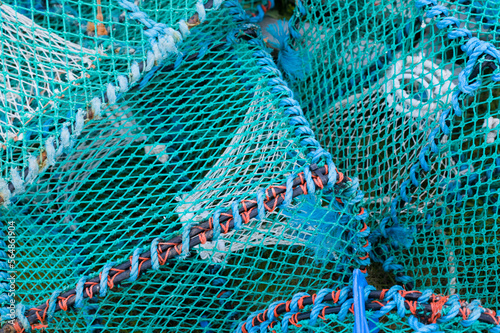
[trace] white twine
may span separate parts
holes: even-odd
[[[452,94],[456,86],[453,84],[450,71],[446,69],[437,67],[429,60],[424,60],[421,55],[407,56],[405,60],[398,60],[387,72],[383,89],[386,94],[386,102],[389,107],[393,108],[398,112],[414,118],[430,118],[435,119],[439,117],[441,110],[436,111],[440,102],[444,105],[450,104]],[[411,92],[412,87],[418,91]],[[419,99],[418,94],[422,95]]]

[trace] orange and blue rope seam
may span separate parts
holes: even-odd
[[[448,296],[434,294],[431,290],[419,291],[414,290],[408,291],[402,290],[400,286],[395,286],[390,289],[378,290],[370,286],[368,292],[365,296],[367,310],[372,311],[372,318],[380,318],[392,311],[396,311],[401,318],[406,317],[408,310],[411,314],[408,319],[409,325],[414,329],[429,329],[424,331],[430,331],[438,328],[437,324],[447,323],[456,318],[461,317],[460,325],[467,327],[478,322],[493,325],[488,329],[492,333],[500,333],[500,318],[493,310],[482,308],[477,300],[469,303],[459,299],[458,295]],[[274,332],[273,328],[280,322],[282,332],[288,331],[288,324],[297,327],[301,327],[301,322],[308,321],[310,326],[315,326],[318,318],[326,321],[329,314],[337,314],[336,319],[343,322],[349,312],[354,313],[352,298],[354,294],[350,286],[339,289],[323,289],[316,294],[298,293],[289,301],[278,301],[271,303],[266,310],[257,311],[250,315],[247,320],[240,323],[234,333],[261,332],[264,327],[270,332]],[[299,312],[307,308],[309,311]]]
[[[130,261],[106,268],[106,281],[100,281],[105,269],[99,275],[81,284],[80,298],[91,298],[95,295],[102,295],[102,289],[113,289],[123,281],[131,278],[133,265],[132,256]],[[160,240],[153,242],[156,246],[138,256],[139,263],[136,275],[138,277],[147,271],[153,269],[155,258],[159,265],[163,265],[170,259],[182,255],[182,236],[178,235],[169,240],[164,241]],[[190,235],[190,248],[212,239],[214,230],[213,216],[206,221],[192,228]],[[285,201],[287,187],[282,185],[270,186],[265,192],[264,209],[269,212],[273,211]],[[41,305],[28,310],[25,317],[33,329],[41,327],[46,324],[45,320],[51,307],[48,300]],[[57,296],[53,305],[53,312],[66,311],[77,303],[77,288],[61,293]],[[245,224],[258,215],[258,200],[242,200],[239,210],[239,215]],[[328,184],[328,166],[320,167],[312,165],[310,169],[312,174],[312,179],[315,186],[321,189]],[[227,233],[235,227],[235,220],[231,209],[219,215],[220,228],[223,233]],[[308,187],[304,176],[301,172],[293,181],[292,188],[292,196],[296,197],[308,193]],[[22,320],[18,318],[13,323],[9,323],[0,328],[0,333],[15,332],[21,333],[26,331],[22,324]]]

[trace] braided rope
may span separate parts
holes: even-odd
[[[146,270],[159,268],[158,266],[164,265],[167,261],[182,255],[182,236],[178,235],[166,241],[156,239],[152,241],[155,247],[148,251],[131,256],[131,260],[119,264],[107,263],[99,275],[85,280],[80,279],[77,284],[77,288],[60,293],[52,303],[48,301],[44,304],[30,309],[25,315],[32,327],[37,322],[43,324],[48,313],[67,310],[75,305],[82,305],[82,300],[92,298],[97,294],[104,297],[109,290],[113,289],[121,283],[135,277],[136,272],[131,270],[137,266],[137,278],[141,277]],[[259,215],[259,210],[273,211],[284,202],[288,191],[292,191],[292,198],[308,193],[305,176],[301,173],[294,179],[291,189],[283,185],[269,187],[264,193],[265,197],[263,202],[256,200],[242,200],[239,205],[239,215],[245,225]],[[214,220],[213,216],[190,231],[190,248],[213,239]],[[314,164],[311,168],[311,178],[317,189],[325,188],[329,180],[329,166],[319,168]],[[232,208],[220,214],[219,225],[222,233],[226,233],[235,228],[235,221]],[[22,318],[18,317],[13,324],[8,323],[0,329],[0,333],[5,333],[17,328],[17,332],[24,332],[20,325]],[[51,308],[48,303],[53,304]],[[157,258],[152,259],[153,255]]]
[[[365,289],[365,306],[370,318],[379,319],[391,312],[395,311],[400,318],[405,318],[409,311],[408,324],[414,330],[419,333],[439,331],[440,324],[445,324],[457,318],[462,318],[458,323],[464,327],[469,327],[479,322],[488,324],[490,333],[500,333],[500,316],[496,315],[495,311],[481,307],[479,301],[466,302],[459,299],[458,294],[449,297],[435,294],[431,290],[419,291],[405,291],[399,286],[395,286],[389,289],[377,290],[369,285]],[[354,314],[353,298],[354,294],[351,287],[344,287],[336,290],[322,289],[316,294],[298,293],[289,301],[279,301],[271,303],[267,309],[254,312],[244,321],[239,324],[234,333],[264,332],[271,331],[281,318],[280,326],[282,332],[287,333],[289,325],[300,327],[300,321],[308,321],[308,325],[315,326],[318,319],[325,320],[328,314],[337,314],[337,320],[341,322],[345,321],[348,311]],[[298,312],[305,309],[308,311]]]

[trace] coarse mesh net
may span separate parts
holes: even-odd
[[[500,163],[498,152],[498,91],[496,59],[498,16],[491,13],[498,11],[499,3],[495,1],[394,2],[390,1],[358,2],[331,1],[327,7],[316,1],[304,1],[287,28],[296,31],[289,34],[288,44],[294,48],[297,67],[288,69],[285,59],[280,66],[288,75],[292,89],[298,93],[306,115],[322,146],[334,154],[338,169],[355,171],[360,180],[360,188],[366,194],[361,204],[369,210],[367,223],[372,229],[372,261],[382,261],[384,270],[398,272],[397,280],[404,283],[412,281],[417,288],[432,288],[446,294],[458,294],[482,300],[484,305],[496,308],[499,302],[498,262],[499,236],[497,231],[498,209],[497,181]],[[384,275],[374,281],[383,285],[389,281]],[[492,67],[484,66],[484,62],[495,63]],[[481,51],[480,46],[493,51]]]
[[[10,191],[10,204],[2,216],[5,226],[16,226],[16,302],[26,305],[26,317],[38,317],[32,328],[59,331],[162,331],[167,327],[173,331],[197,331],[213,328],[219,331],[231,331],[239,319],[255,310],[257,305],[279,296],[298,292],[303,284],[320,288],[333,281],[347,281],[356,249],[365,242],[358,234],[365,226],[337,201],[342,195],[311,193],[277,209],[265,207],[269,212],[259,220],[246,220],[241,229],[221,230],[221,237],[193,248],[189,257],[161,262],[161,269],[139,274],[139,280],[127,279],[120,284],[102,275],[116,273],[115,266],[132,261],[137,252],[139,266],[145,264],[140,253],[150,250],[152,241],[160,237],[160,244],[205,220],[220,209],[224,212],[239,200],[254,199],[261,192],[265,201],[273,192],[263,192],[272,186],[285,184],[303,174],[311,163],[325,164],[302,140],[300,118],[286,112],[288,92],[272,84],[278,70],[264,71],[255,54],[266,52],[261,44],[247,42],[246,34],[255,33],[235,21],[230,9],[223,8],[214,16],[207,10],[207,18],[177,45],[177,53],[154,63],[138,82],[125,91],[119,79],[111,102],[108,83],[91,82],[106,94],[96,107],[92,94],[86,118],[78,118],[78,113],[86,106],[75,103],[69,117],[58,119],[52,114],[55,123],[65,125],[61,131],[38,118],[30,136],[42,142],[52,135],[50,144],[36,146],[24,138],[19,139],[24,145],[16,163],[24,162],[24,169],[8,163],[3,192]],[[83,283],[86,301],[68,309],[68,298],[61,294]],[[90,290],[92,277],[100,277],[106,282],[95,294]],[[172,4],[174,20],[190,11],[179,13],[178,4]],[[96,60],[104,53],[101,45],[94,46]],[[84,94],[87,87],[74,86],[77,91],[69,95]],[[47,303],[46,310],[37,312],[31,308]],[[109,80],[120,76],[114,72],[105,75]],[[70,110],[59,105],[50,111]],[[130,63],[145,60],[131,56]],[[349,185],[354,181],[345,177],[343,183]],[[104,2],[97,7],[107,12]],[[147,62],[148,48],[142,50]],[[98,111],[100,116],[87,116]],[[36,110],[34,117],[44,112]]]
[[[1,108],[0,190],[5,243],[0,258],[2,332],[41,330],[60,332],[140,331],[213,332],[295,331],[300,332],[351,332],[357,320],[351,294],[342,298],[333,314],[319,314],[320,306],[298,304],[296,298],[284,305],[286,312],[277,322],[268,312],[252,318],[263,306],[296,294],[353,285],[353,269],[360,268],[380,295],[365,298],[368,322],[383,332],[440,331],[453,332],[500,330],[499,319],[491,310],[499,304],[498,183],[500,160],[498,153],[499,100],[498,1],[461,1],[317,0],[292,1],[96,0],[89,1],[17,0],[0,4]],[[404,292],[385,292],[394,284],[410,289],[433,289],[437,294],[413,299]],[[298,319],[296,309],[314,312],[317,320]],[[484,304],[459,302],[456,293],[466,300],[479,299]]]

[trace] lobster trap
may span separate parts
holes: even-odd
[[[280,1],[70,0],[14,0],[0,4],[1,53],[0,92],[1,111],[0,192],[3,247],[0,256],[2,332],[52,331],[57,332],[145,331],[152,332],[322,332],[499,331],[498,302],[498,183],[500,160],[498,153],[498,60],[497,32],[499,3],[495,0],[481,1],[320,1]]]

